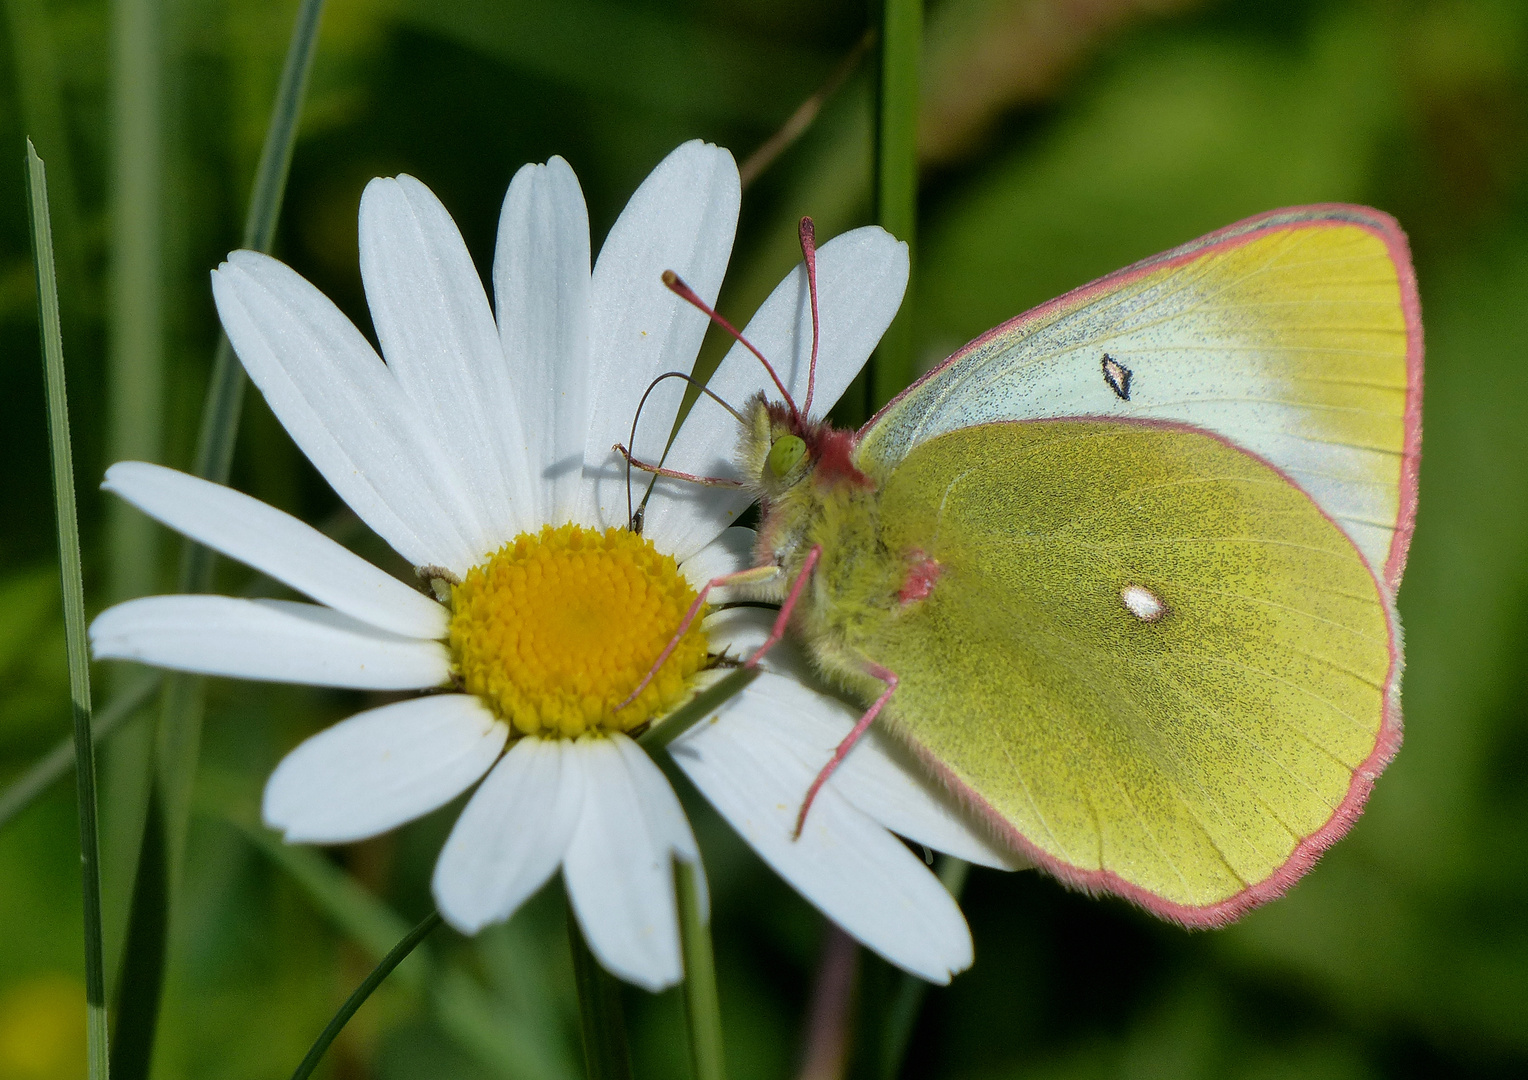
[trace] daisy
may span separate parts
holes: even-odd
[[[620,214],[591,270],[587,212],[575,175],[561,158],[520,170],[507,193],[499,226],[492,309],[460,234],[434,194],[410,176],[372,181],[361,200],[360,271],[383,357],[324,295],[276,259],[238,250],[212,274],[221,322],[246,370],[294,441],[355,513],[416,568],[428,592],[405,585],[291,516],[228,488],[144,462],[117,463],[104,486],[170,527],[285,584],[315,603],[177,595],[137,599],[105,611],[90,627],[94,654],[198,673],[378,691],[434,691],[360,713],[308,739],[282,760],[265,787],[263,817],[290,842],[343,843],[374,836],[433,810],[477,784],[440,854],[432,887],[443,917],[464,934],[507,918],[560,868],[576,918],[595,956],[611,973],[655,991],[682,978],[671,859],[698,865],[698,848],[672,788],[628,733],[661,720],[715,677],[714,658],[761,642],[757,613],[719,609],[690,630],[640,696],[622,705],[662,651],[702,583],[750,564],[752,531],[728,526],[742,509],[736,492],[661,479],[647,496],[642,532],[629,531],[626,468],[611,446],[628,440],[637,401],[659,373],[692,368],[707,320],[661,284],[672,269],[712,304],[729,258],[741,189],[727,151],[691,141],[660,163]],[[819,796],[807,834],[791,843],[791,814],[854,711],[807,685],[800,658],[781,652],[752,686],[671,747],[680,766],[766,860],[824,912],[895,963],[938,982],[970,963],[970,938],[958,908],[920,861],[886,830],[977,861],[1002,862],[890,746],[867,738]],[[908,274],[906,248],[879,229],[858,229],[821,248],[818,277],[824,328],[816,400],[826,409],[860,368],[898,307]],[[804,279],[799,270],[784,281],[748,329],[782,356],[799,354]],[[725,411],[697,409],[677,437],[667,464],[699,471],[737,438]],[[669,379],[650,395],[632,450],[656,459],[668,440],[684,385]],[[719,380],[725,391],[751,375],[730,355]]]

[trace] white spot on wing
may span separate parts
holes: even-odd
[[[1143,622],[1156,622],[1166,615],[1168,610],[1164,602],[1152,591],[1140,585],[1131,584],[1124,587],[1121,592],[1121,600],[1129,612]]]

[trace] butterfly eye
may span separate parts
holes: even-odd
[[[807,446],[803,439],[794,435],[786,435],[774,441],[768,455],[768,467],[775,477],[783,478],[797,465],[806,454]]]

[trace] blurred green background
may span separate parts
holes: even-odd
[[[1401,604],[1407,636],[1406,741],[1357,826],[1290,895],[1220,932],[1185,933],[1113,901],[1091,901],[1037,875],[974,871],[964,897],[978,952],[975,968],[927,997],[902,1075],[947,1078],[1519,1077],[1528,1075],[1528,311],[1528,5],[1516,0],[1353,0],[1211,3],[1190,0],[928,0],[920,158],[924,176],[911,318],[925,365],[1009,316],[1103,273],[1257,211],[1309,201],[1363,201],[1393,212],[1412,236],[1428,337],[1421,511]],[[127,455],[187,466],[216,331],[206,272],[236,243],[296,0],[5,0],[0,24],[0,326],[0,783],[8,782],[70,731],[22,166],[23,135],[33,136],[51,174],[90,607],[171,584],[178,544],[108,504],[93,487],[108,462]],[[327,10],[276,249],[370,332],[357,270],[356,209],[367,178],[407,170],[433,187],[454,215],[486,274],[503,190],[517,165],[561,153],[581,177],[597,242],[643,175],[677,142],[700,135],[746,159],[850,53],[871,19],[863,0],[332,0]],[[406,925],[429,911],[429,870],[456,806],[379,840],[326,852],[280,848],[254,824],[263,777],[299,739],[365,704],[360,695],[219,682],[211,693],[155,1076],[211,1080],[287,1076],[331,1013]],[[553,887],[512,922],[466,942],[443,930],[360,1012],[323,1066],[330,1077],[559,1079],[581,1073],[562,901]],[[80,888],[73,788],[65,781],[0,832],[0,1080],[84,1076]],[[729,1072],[737,1080],[793,1076],[824,924],[686,791],[711,878]],[[815,125],[749,187],[722,311],[743,320],[795,258],[794,218],[811,212],[822,238],[870,219],[870,63],[830,99]],[[386,560],[250,394],[233,482]],[[142,720],[104,752],[108,965],[122,941]],[[628,994],[638,1076],[688,1075],[680,999]],[[864,960],[853,1073],[870,1077],[890,972]],[[153,16],[132,77],[114,74],[113,39],[131,41],[135,6]],[[134,673],[97,670],[98,703]],[[224,566],[224,590],[268,588]]]

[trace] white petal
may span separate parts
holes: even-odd
[[[127,659],[176,670],[249,679],[378,690],[422,689],[443,685],[449,677],[449,656],[442,643],[395,636],[321,606],[273,600],[251,600],[201,595],[145,597],[117,605],[98,616],[89,629],[95,659]]]
[[[667,779],[644,750],[626,735],[616,735],[611,740],[621,754],[636,784],[647,821],[658,843],[667,847],[675,858],[692,865],[695,869],[702,919],[709,920],[709,897],[698,845],[679,801]]]
[[[381,629],[409,637],[443,638],[449,620],[443,607],[349,551],[301,521],[241,492],[171,469],[143,462],[118,462],[109,468],[102,486],[168,526],[343,613]]]
[[[753,565],[753,550],[756,538],[755,530],[742,527],[733,527],[725,530],[713,541],[680,565],[680,572],[697,591],[712,579],[745,570]],[[708,604],[713,606],[729,602],[734,598],[734,588],[723,586],[712,590],[707,599]]]
[[[780,713],[779,687],[794,685],[784,678],[766,673],[743,693],[729,701],[712,721],[693,728],[673,743],[673,758],[713,805],[776,872],[852,936],[893,963],[932,982],[943,983],[972,962],[970,933],[956,903],[927,867],[896,838],[845,799],[831,781],[818,793],[800,839],[791,839],[797,813],[816,771],[772,732]]]
[[[375,179],[369,183],[361,199],[359,233],[360,268],[373,321],[390,371],[426,420],[471,499],[478,529],[472,538],[479,551],[489,551],[536,523],[536,506],[527,467],[520,413],[487,297],[464,241],[444,206],[426,186],[409,175]]]
[[[517,172],[507,191],[500,218],[493,274],[499,334],[512,381],[521,399],[527,461],[536,486],[542,522],[594,524],[593,498],[581,476],[592,386],[589,368],[589,320],[591,283],[589,223],[584,199],[574,171],[561,157],[553,157],[544,165],[526,165]]]
[[[564,877],[572,907],[592,952],[605,968],[622,979],[654,992],[675,984],[682,978],[672,860],[673,827],[666,810],[653,817],[651,787],[668,782],[645,754],[625,755],[616,745],[624,736],[578,740],[570,750],[585,773],[586,795],[583,813],[564,860]]]
[[[377,835],[440,807],[478,780],[496,762],[509,732],[476,697],[457,693],[415,698],[359,713],[307,739],[281,761],[266,784],[262,813],[267,826],[284,831],[287,842],[344,843]]]
[[[908,279],[908,247],[881,228],[870,226],[847,232],[822,245],[817,254],[820,341],[812,415],[824,416],[865,363],[899,309]],[[812,341],[810,298],[804,264],[800,264],[779,284],[749,322],[743,334],[769,359],[799,407],[805,405]],[[661,550],[670,550],[690,535],[709,536],[736,518],[751,500],[748,495],[714,487],[698,493],[694,485],[662,478],[648,498],[644,532]],[[712,477],[738,477],[734,458],[739,432],[735,419],[704,397],[692,409],[669,451],[664,465],[677,471]],[[733,345],[707,386],[736,408],[761,388],[773,400],[780,394],[756,357],[739,345]]]
[[[237,250],[213,274],[213,293],[225,331],[250,376],[291,437],[341,497],[376,532],[414,565],[441,565],[461,575],[485,554],[474,544],[475,518],[459,476],[426,426],[419,411],[361,334],[325,296],[285,265],[259,253]]]
[[[828,781],[847,799],[884,826],[915,842],[977,864],[1007,870],[1030,865],[989,838],[978,819],[967,812],[956,798],[933,779],[891,732],[873,724]],[[828,690],[792,637],[788,637],[766,655],[761,666],[790,680],[770,676],[753,690],[778,704],[773,727],[776,736],[815,772],[824,765],[864,710]],[[703,626],[713,650],[723,649],[740,660],[750,656],[765,641],[776,613],[760,608],[733,608],[710,615]]]
[[[583,772],[567,741],[520,738],[470,799],[443,847],[433,876],[433,893],[443,917],[464,934],[472,934],[488,924],[508,919],[520,905],[543,885],[562,861],[585,799]]]
[[[593,272],[591,354],[594,399],[584,451],[585,481],[593,485],[603,525],[626,524],[626,469],[610,446],[629,441],[632,421],[642,394],[657,375],[670,370],[690,372],[707,327],[707,317],[664,287],[660,276],[672,269],[708,304],[714,304],[731,250],[740,200],[739,177],[731,155],[723,149],[694,140],[676,149],[644,180],[609,233]],[[662,455],[685,387],[681,380],[667,380],[647,400],[633,452],[652,459]],[[697,541],[660,547],[683,560],[720,532],[720,526]]]

